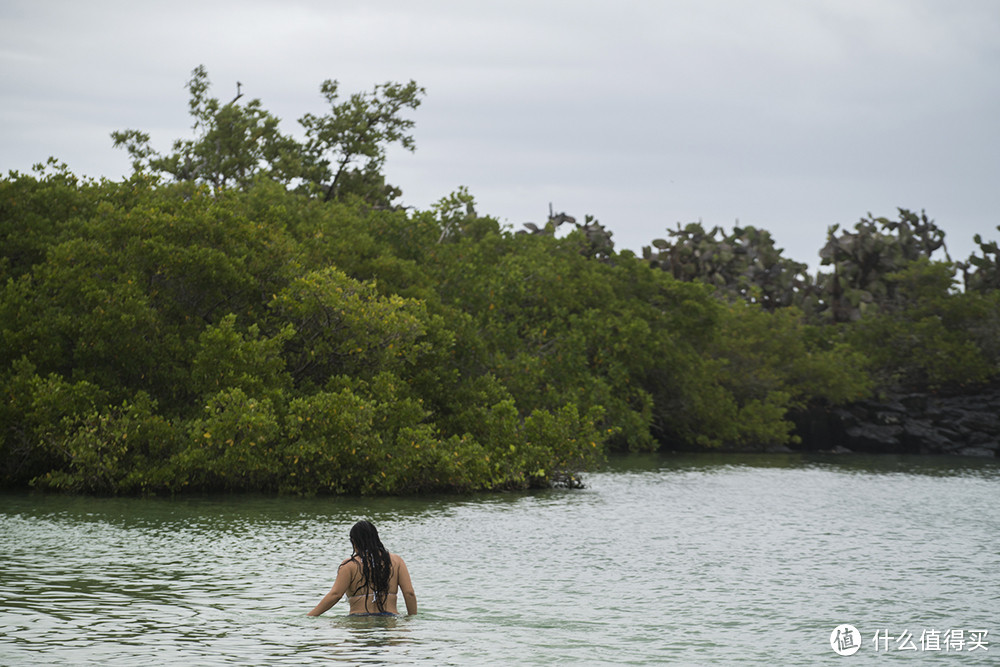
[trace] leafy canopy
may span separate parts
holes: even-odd
[[[330,109],[325,115],[305,114],[299,121],[306,135],[303,142],[281,131],[279,119],[263,108],[259,98],[242,104],[242,84],[238,83],[236,96],[226,104],[209,94],[210,83],[205,66],[196,67],[187,85],[194,138],[176,140],[168,154],[161,154],[151,147],[149,134],[135,129],[111,132],[115,147],[127,150],[135,173],[165,176],[174,181],[208,184],[215,192],[233,188],[245,190],[260,177],[321,195],[328,200],[354,194],[376,204],[387,204],[401,193],[385,183],[382,173],[389,145],[398,144],[412,152],[416,146],[410,131],[415,123],[403,114],[418,107],[425,90],[412,80],[404,84],[390,82],[374,86],[371,92],[355,93],[341,101],[338,81],[326,79],[319,88]]]

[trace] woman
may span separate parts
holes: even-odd
[[[308,615],[319,616],[331,608],[346,594],[350,605],[349,615],[357,616],[397,616],[397,589],[402,591],[408,614],[412,615],[417,613],[417,601],[408,570],[402,558],[387,551],[380,540],[375,526],[370,522],[363,520],[356,523],[349,532],[353,550],[351,557],[343,561],[339,567],[335,581],[331,589]]]

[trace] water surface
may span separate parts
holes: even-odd
[[[652,455],[615,458],[606,471],[586,476],[587,489],[435,498],[315,499],[226,496],[168,499],[102,499],[20,494],[0,495],[0,664],[300,664],[317,659],[354,664],[624,664],[675,663],[780,664],[919,662],[935,656],[960,665],[994,663],[1000,654],[1000,590],[1000,468],[995,461],[952,458],[768,455]],[[374,520],[387,547],[405,557],[417,588],[420,612],[416,617],[385,620],[348,618],[343,603],[318,619],[305,616],[331,585],[337,563],[349,554],[348,528],[360,517]],[[921,651],[920,632],[988,630],[986,650]],[[847,622],[861,630],[864,646],[850,659],[835,655],[828,642],[832,629]],[[880,629],[891,635],[887,650],[875,650],[871,636]],[[911,632],[917,650],[902,650],[894,639]]]

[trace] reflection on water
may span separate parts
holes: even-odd
[[[586,489],[433,498],[313,499],[225,496],[146,500],[8,494],[0,498],[0,664],[300,664],[316,659],[354,664],[651,663],[811,663],[839,658],[828,647],[829,632],[840,623],[854,623],[867,643],[851,660],[920,660],[909,652],[874,652],[871,633],[984,628],[1000,637],[1000,515],[992,510],[1000,489],[1000,466],[991,460],[917,457],[687,454],[613,456],[605,471],[588,476]],[[331,585],[337,563],[350,552],[347,530],[361,516],[375,521],[387,546],[405,557],[417,588],[421,613],[411,618],[347,617],[344,603],[318,619],[304,616]],[[961,664],[981,664],[1000,651],[1000,643],[989,651],[963,652]]]
[[[1000,459],[975,457],[943,456],[885,455],[811,453],[790,453],[746,454],[714,452],[672,454],[652,453],[619,454],[610,456],[604,469],[611,472],[686,471],[721,472],[734,467],[765,468],[791,468],[798,469],[815,467],[841,472],[853,472],[869,474],[895,474],[945,476],[971,476],[993,478],[1000,476]]]

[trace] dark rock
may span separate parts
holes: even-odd
[[[848,437],[848,443],[856,449],[898,451],[900,447],[899,437],[903,432],[903,427],[896,425],[870,424],[861,424],[845,429]]]
[[[867,400],[840,406],[815,405],[790,417],[801,440],[800,449],[827,451],[845,450],[884,453],[962,454],[968,456],[993,456],[1000,448],[1000,384],[989,387],[981,387],[969,394],[949,394],[912,393],[886,397],[881,400]]]
[[[863,420],[863,415],[861,410],[852,410],[844,408],[836,408],[831,411],[830,415],[832,419],[840,423],[841,427],[847,427],[861,423]]]
[[[927,395],[923,394],[911,394],[900,397],[899,401],[904,407],[906,412],[910,414],[920,414],[925,413],[927,409],[928,399]]]
[[[969,435],[967,439],[968,444],[974,446],[989,446],[987,445],[992,442],[993,435],[986,433],[977,431],[973,431]]]
[[[925,453],[934,453],[948,451],[955,448],[959,445],[953,438],[949,437],[940,429],[936,428],[932,422],[922,419],[912,419],[905,422],[903,426],[903,433],[902,440],[909,450]]]
[[[940,425],[936,425],[937,432],[941,437],[957,443],[963,442],[965,439],[961,433],[957,431]]]
[[[885,425],[900,425],[904,416],[902,412],[897,412],[879,411],[875,413],[875,418],[876,422]]]
[[[1000,433],[1000,419],[997,415],[983,412],[974,412],[969,414],[964,415],[959,424],[961,426],[972,431],[976,431],[990,433]]]
[[[880,411],[886,411],[896,413],[903,413],[907,412],[907,409],[903,402],[894,398],[890,398],[886,400],[878,402],[870,402],[871,407]]]

